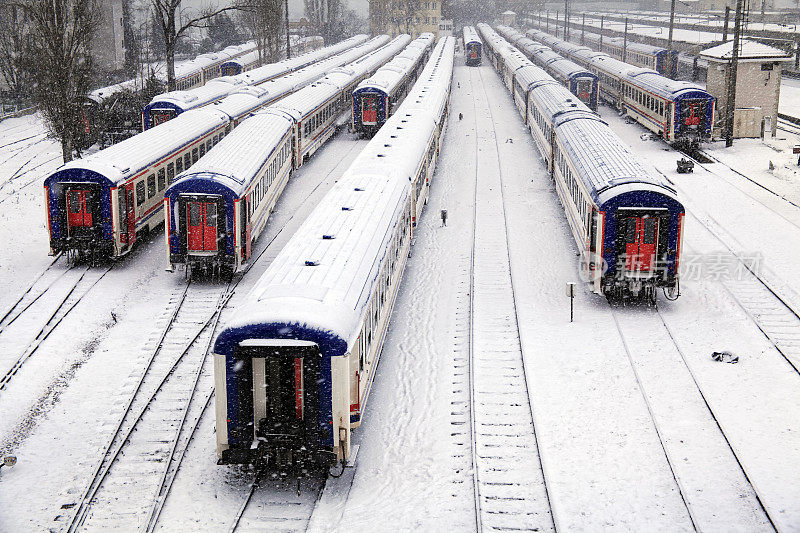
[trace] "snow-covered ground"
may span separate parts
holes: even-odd
[[[674,172],[677,155],[658,141],[641,140],[642,129],[602,107],[603,117],[634,151],[674,182],[687,208],[685,260],[706,267],[685,276],[678,302],[659,301],[658,309],[614,307],[581,287],[575,302],[575,321],[571,324],[564,283],[578,280],[576,250],[552,184],[508,92],[490,66],[466,68],[457,56],[448,127],[426,210],[421,219],[362,427],[355,432],[361,448],[347,482],[330,481],[309,528],[315,531],[466,531],[475,527],[465,387],[470,338],[489,351],[487,340],[510,337],[523,364],[508,380],[525,377],[536,442],[494,436],[498,451],[515,446],[514,461],[533,466],[540,456],[545,485],[525,487],[530,494],[546,493],[551,525],[544,514],[514,523],[566,530],[642,530],[789,531],[800,529],[800,377],[761,332],[729,280],[708,269],[728,264],[731,249],[760,256],[764,268],[788,290],[800,293],[794,266],[800,254],[800,210],[778,196],[798,200],[798,183],[788,151],[798,140],[780,131],[776,141],[737,141],[732,151],[713,145],[708,152],[779,195],[774,195],[717,162],[683,176]],[[0,470],[0,531],[60,530],[102,453],[132,386],[184,283],[181,275],[164,272],[164,240],[158,235],[104,275],[0,394],[0,452],[16,454],[19,464]],[[0,310],[6,310],[29,282],[49,265],[40,182],[58,163],[59,146],[44,139],[36,116],[0,122],[0,201],[4,207],[0,225]],[[213,410],[205,410],[165,504],[158,527],[166,531],[225,531],[247,492],[252,475],[249,469],[216,465]],[[366,143],[341,132],[292,178],[255,250],[265,252],[240,284],[222,318],[223,322],[304,218]],[[478,280],[492,268],[477,264],[475,300],[470,306],[474,225],[492,230],[477,233],[476,261],[485,260],[489,251],[513,289],[513,311],[505,309],[509,293],[498,291],[497,309]],[[489,328],[471,331],[470,313],[502,313]],[[714,362],[709,355],[724,348],[740,356],[737,365]],[[499,500],[500,512],[517,512],[514,501]],[[5,183],[28,159],[30,172]],[[499,485],[514,473],[495,472]],[[200,379],[202,392],[210,390],[210,379]],[[150,506],[152,495],[142,494],[142,506]],[[294,487],[287,487],[285,499],[293,502]],[[446,228],[437,216],[448,209]],[[491,391],[502,401],[504,390]]]

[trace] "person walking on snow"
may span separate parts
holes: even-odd
[[[447,214],[447,210],[442,209],[440,215],[441,215],[442,225],[442,226],[446,226]]]

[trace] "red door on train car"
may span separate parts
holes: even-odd
[[[650,272],[654,266],[659,223],[658,218],[646,216],[642,217],[629,217],[624,219],[625,241],[625,268],[629,271]]]
[[[91,191],[83,189],[71,189],[67,191],[67,216],[69,228],[86,227],[91,228],[93,221],[91,209]]]
[[[696,126],[700,124],[701,120],[701,103],[690,103],[686,106],[685,121],[685,125]]]
[[[372,125],[377,124],[377,110],[378,104],[376,96],[366,96],[362,98],[362,123],[365,124]]]
[[[201,251],[210,252],[217,252],[217,207],[215,202],[188,202],[187,207],[187,247],[189,252],[197,252]]]

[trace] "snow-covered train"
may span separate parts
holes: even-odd
[[[262,58],[263,54],[257,50],[254,50],[235,58],[231,58],[220,66],[222,76],[234,76],[254,69],[258,67],[262,64]],[[312,36],[310,37],[298,37],[294,39],[290,46],[291,56],[307,53],[324,47],[324,39],[320,36]],[[284,44],[283,49],[286,49]]]
[[[315,64],[319,65],[317,77],[322,77],[326,71],[334,67],[354,60],[354,55],[347,56],[343,53],[367,41],[367,35],[357,35],[333,45],[274,63],[261,66],[233,76],[225,76],[215,79],[204,85],[188,90],[180,90],[164,93],[155,97],[142,109],[142,127],[143,131],[174,118],[184,112],[218,102],[241,87],[260,85]],[[323,61],[334,57],[339,57],[327,63]]]
[[[351,129],[363,135],[373,135],[395,111],[410,90],[427,61],[434,43],[434,36],[430,33],[421,33],[405,50],[367,79],[361,82],[353,93]]]
[[[94,258],[122,256],[129,252],[136,241],[163,222],[163,206],[164,192],[177,175],[193,165],[249,114],[294,91],[295,83],[288,79],[279,88],[279,80],[273,80],[268,84],[274,91],[260,87],[245,87],[214,105],[189,111],[171,120],[84,158],[64,164],[44,181],[45,201],[51,253],[66,252]],[[383,34],[345,53],[351,60],[369,53],[380,53],[386,62],[393,54],[375,51],[389,40]],[[301,71],[294,74],[292,79],[302,75]]]
[[[501,36],[520,51],[529,59],[546,71],[555,79],[561,83],[591,109],[596,111],[598,103],[598,80],[596,75],[583,67],[561,56],[548,47],[537,43],[513,29],[505,26],[498,26],[497,31]],[[492,48],[493,43],[489,42],[486,51],[494,56],[498,53]],[[485,41],[487,36],[483,35]],[[497,62],[494,58],[492,62]]]
[[[351,432],[361,424],[414,232],[413,217],[424,204],[447,119],[455,39],[447,37],[440,39],[418,81],[402,105],[377,134],[275,258],[214,341],[214,356],[217,453],[220,463],[246,463],[266,460],[278,464],[316,462],[325,465],[347,460],[351,453]]]
[[[662,287],[671,299],[679,294],[678,266],[681,253],[685,211],[674,190],[664,178],[644,166],[619,139],[602,119],[544,71],[530,62],[519,64],[518,51],[510,45],[500,48],[502,57],[516,64],[512,93],[551,175],[581,257],[581,268],[593,292],[612,298],[639,297],[655,302],[657,287]],[[495,40],[493,29],[480,28]]]
[[[527,30],[527,36],[565,54],[571,59],[597,75],[600,89],[600,97],[670,143],[684,149],[695,149],[700,142],[711,138],[715,111],[715,98],[703,88],[693,83],[669,79],[653,70],[630,65],[603,53],[569,43],[538,30]]]
[[[465,58],[465,64],[468,66],[479,66],[482,61],[482,49],[483,45],[477,31],[471,26],[465,26],[463,29],[463,43]]]
[[[214,272],[238,270],[250,257],[251,245],[261,232],[292,172],[302,164],[335,133],[337,122],[350,111],[349,103],[355,86],[398,53],[409,43],[410,37],[404,33],[380,49],[329,73],[323,78],[249,117],[217,146],[177,178],[164,195],[164,208],[168,216],[165,234],[167,241],[167,257],[170,271],[178,264],[185,264],[187,275],[199,268]]]

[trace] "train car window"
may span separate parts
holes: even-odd
[[[212,146],[212,139],[208,139],[206,143],[206,150],[209,151],[211,150]]]
[[[199,156],[202,157],[205,155],[206,151],[206,147],[204,143],[201,143],[199,146]]]
[[[70,191],[68,200],[70,213],[79,213],[81,210],[80,193],[77,191]]]
[[[179,156],[176,160],[176,173],[179,174],[184,171],[183,170],[183,158]]]
[[[145,184],[143,179],[136,184],[136,202],[137,206],[142,205],[145,201]]]
[[[656,227],[657,219],[653,218],[643,218],[643,238],[642,240],[643,244],[654,244],[655,242]]]
[[[189,225],[194,227],[199,226],[200,210],[200,204],[196,202],[190,202],[189,205]],[[208,204],[209,206],[214,204]]]
[[[199,159],[198,154],[198,148],[194,148],[191,153],[191,160],[192,164],[196,163],[198,160]]]
[[[190,153],[188,151],[184,156],[184,169],[188,169],[191,165],[192,164],[191,157]]]
[[[166,185],[166,172],[165,168],[162,167],[158,172],[158,189],[159,191],[163,191],[165,189]]]
[[[151,174],[147,179],[147,190],[148,194],[147,195],[148,199],[153,197],[156,192],[156,180],[155,175]]]
[[[214,137],[213,135],[213,146],[216,146],[218,144],[219,138],[216,134]]]
[[[175,174],[175,170],[174,163],[170,162],[167,167],[167,184],[170,185],[173,183],[174,178]]]
[[[215,203],[206,203],[206,225],[212,227],[217,227],[217,211],[216,207],[217,207]]]

